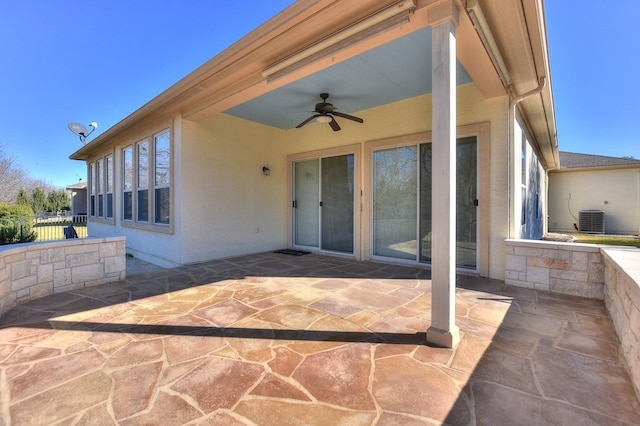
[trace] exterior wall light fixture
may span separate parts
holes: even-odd
[[[268,176],[270,175],[270,170],[267,166],[263,166],[262,169],[262,171],[263,175]]]

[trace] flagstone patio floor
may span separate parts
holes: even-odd
[[[640,406],[622,358],[614,329],[603,302],[505,286],[503,282],[461,275],[457,277],[456,318],[462,338],[455,350],[425,345],[425,332],[430,325],[431,289],[430,272],[422,268],[367,262],[317,254],[299,256],[265,253],[166,270],[129,258],[127,281],[52,295],[15,308],[0,318],[0,424],[13,425],[402,425],[458,424],[531,425],[640,424]]]

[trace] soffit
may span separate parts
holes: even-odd
[[[134,129],[146,122],[180,114],[186,119],[197,121],[224,111],[281,128],[291,128],[300,121],[319,99],[319,92],[328,92],[340,111],[350,113],[430,91],[430,31],[428,25],[429,10],[443,0],[416,0],[416,8],[409,22],[363,40],[274,81],[268,81],[262,74],[264,69],[285,58],[390,5],[398,0],[299,0],[290,7],[196,70],[74,154],[72,158],[83,159],[103,143]],[[530,90],[536,81],[536,55],[545,55],[547,50],[531,51],[529,30],[520,27],[523,21],[529,19],[519,1],[487,0],[485,13],[497,32],[497,40],[514,77],[516,90]],[[457,31],[460,84],[473,80],[485,97],[504,96],[505,91],[466,13],[462,10]],[[549,98],[544,95],[523,102],[524,113],[533,117],[529,123],[536,134],[542,131],[548,115]],[[281,112],[285,119],[265,118],[265,109]],[[411,56],[411,49],[418,50],[420,55]],[[523,0],[523,3],[535,4],[537,0]],[[407,71],[415,68],[418,72],[413,75]],[[347,84],[356,80],[359,86]],[[424,68],[415,67],[418,61]],[[461,5],[465,0],[454,0]],[[533,56],[533,60],[524,57]]]
[[[527,98],[518,105],[520,115],[534,138],[542,160],[549,169],[559,168],[556,131],[555,114],[553,103],[551,78],[548,61],[548,50],[546,36],[546,27],[542,0],[516,0],[512,1],[496,0],[483,0],[480,4],[513,81],[511,92],[513,98],[529,92],[537,88],[542,77],[545,81],[545,86],[542,91]]]

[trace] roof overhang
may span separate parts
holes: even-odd
[[[526,93],[533,93],[516,105],[528,131],[533,135],[542,160],[549,170],[559,168],[559,158],[557,144],[557,135],[546,31],[543,0],[465,0],[465,7],[469,9],[479,4],[510,78],[508,89],[512,100]],[[541,81],[545,82],[543,88],[537,91]]]
[[[179,115],[187,120],[198,121],[232,109],[268,94],[274,94],[308,78],[321,78],[335,66],[373,52],[376,48],[408,37],[428,28],[429,15],[447,0],[299,0],[137,110],[71,155],[72,159],[85,160],[116,138],[124,137],[147,123]],[[505,88],[495,64],[467,11],[470,1],[455,0],[454,4],[462,11],[457,32],[458,62],[486,98],[525,93],[537,85],[540,78],[546,76],[547,84],[540,93],[521,102],[518,107],[538,145],[544,161],[553,169],[557,164],[554,118],[542,0],[490,0],[480,3],[492,35],[512,78],[511,86]],[[313,105],[318,94],[314,92],[303,93],[305,105]],[[357,102],[345,112],[354,112],[373,106]],[[382,104],[391,102],[383,97],[375,102]],[[426,48],[422,42],[416,49]],[[416,95],[408,92],[405,98]]]

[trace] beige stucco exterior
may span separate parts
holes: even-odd
[[[222,114],[200,122],[187,121],[178,116],[144,132],[138,132],[124,138],[108,151],[114,153],[116,165],[122,161],[122,149],[133,144],[147,133],[159,132],[170,123],[173,133],[174,200],[175,220],[172,233],[153,232],[129,226],[116,218],[115,223],[90,222],[90,233],[98,235],[126,235],[130,242],[129,247],[131,254],[162,265],[188,264],[213,259],[271,250],[291,246],[290,172],[292,159],[327,155],[331,153],[356,152],[357,193],[362,192],[357,218],[355,258],[370,259],[370,164],[366,163],[368,147],[382,143],[389,145],[430,141],[431,122],[420,117],[430,117],[431,95],[426,95],[357,113],[371,125],[360,127],[356,124],[345,123],[342,132],[335,134],[326,126],[313,124],[301,129],[284,131]],[[506,211],[507,207],[507,160],[506,137],[507,133],[506,98],[484,99],[473,83],[458,88],[458,136],[482,135],[479,146],[481,166],[479,179],[480,209],[479,248],[479,274],[496,278],[504,277],[504,239],[507,235]],[[115,212],[122,210],[121,199],[115,197]],[[262,166],[270,167],[269,177],[262,174]],[[121,176],[116,174],[116,187],[121,186]]]
[[[290,247],[304,247],[343,256],[423,265],[431,268],[433,306],[427,342],[453,348],[461,338],[455,322],[456,266],[467,272],[502,279],[505,272],[505,239],[535,234],[544,225],[546,189],[546,170],[557,167],[558,157],[542,0],[487,2],[452,0],[347,0],[332,2],[300,0],[70,156],[88,163],[90,179],[90,235],[125,235],[132,254],[157,264],[178,265]],[[282,118],[294,97],[319,89],[324,91],[312,117],[298,125]],[[352,104],[347,115],[326,101],[326,91],[340,84],[344,93],[359,85],[360,101]],[[518,162],[530,176],[517,186]],[[517,229],[515,212],[522,208],[522,224],[536,223]],[[392,155],[374,168],[372,158],[385,156]],[[305,168],[292,180],[292,167]],[[292,235],[315,237],[298,242]],[[325,118],[332,128],[313,121]]]
[[[476,3],[445,0],[422,1],[368,0],[340,2],[340,7],[310,0],[300,0],[280,14],[70,156],[90,164],[111,154],[116,168],[114,178],[114,218],[90,218],[90,235],[126,235],[129,252],[142,259],[169,266],[272,250],[292,246],[291,161],[347,152],[355,156],[354,258],[371,259],[371,153],[378,147],[431,142],[434,116],[432,105],[450,101],[448,93],[437,98],[430,93],[350,113],[364,119],[365,125],[341,120],[342,131],[333,133],[328,126],[315,123],[286,130],[227,115],[223,111],[308,76],[388,42],[429,26],[449,25],[457,40],[456,58],[473,81],[454,88],[455,117],[451,117],[457,136],[478,136],[478,267],[473,273],[499,279],[505,278],[505,238],[519,238],[524,232],[520,226],[522,209],[521,152],[524,145],[531,168],[541,171],[539,181],[526,190],[541,195],[542,217],[546,217],[546,170],[557,166],[556,142],[548,138],[555,133],[541,0],[529,0],[498,5],[491,2],[481,4],[513,80],[505,88],[467,11]],[[122,220],[123,148],[167,130],[171,136],[171,222],[163,225]],[[412,7],[407,22],[359,41],[272,80],[265,77],[263,71],[306,46],[321,41],[375,12],[397,4]],[[446,51],[446,44],[436,42],[430,47],[435,51]],[[451,74],[440,72],[436,86]],[[526,15],[529,28],[520,28]],[[268,176],[261,173],[264,166],[271,170]]]
[[[601,210],[605,212],[605,231],[609,233],[639,235],[640,231],[640,167],[621,167],[610,168],[573,170],[550,173],[549,198],[549,229],[557,231],[575,231],[574,224],[579,224],[579,211],[584,210]]]

